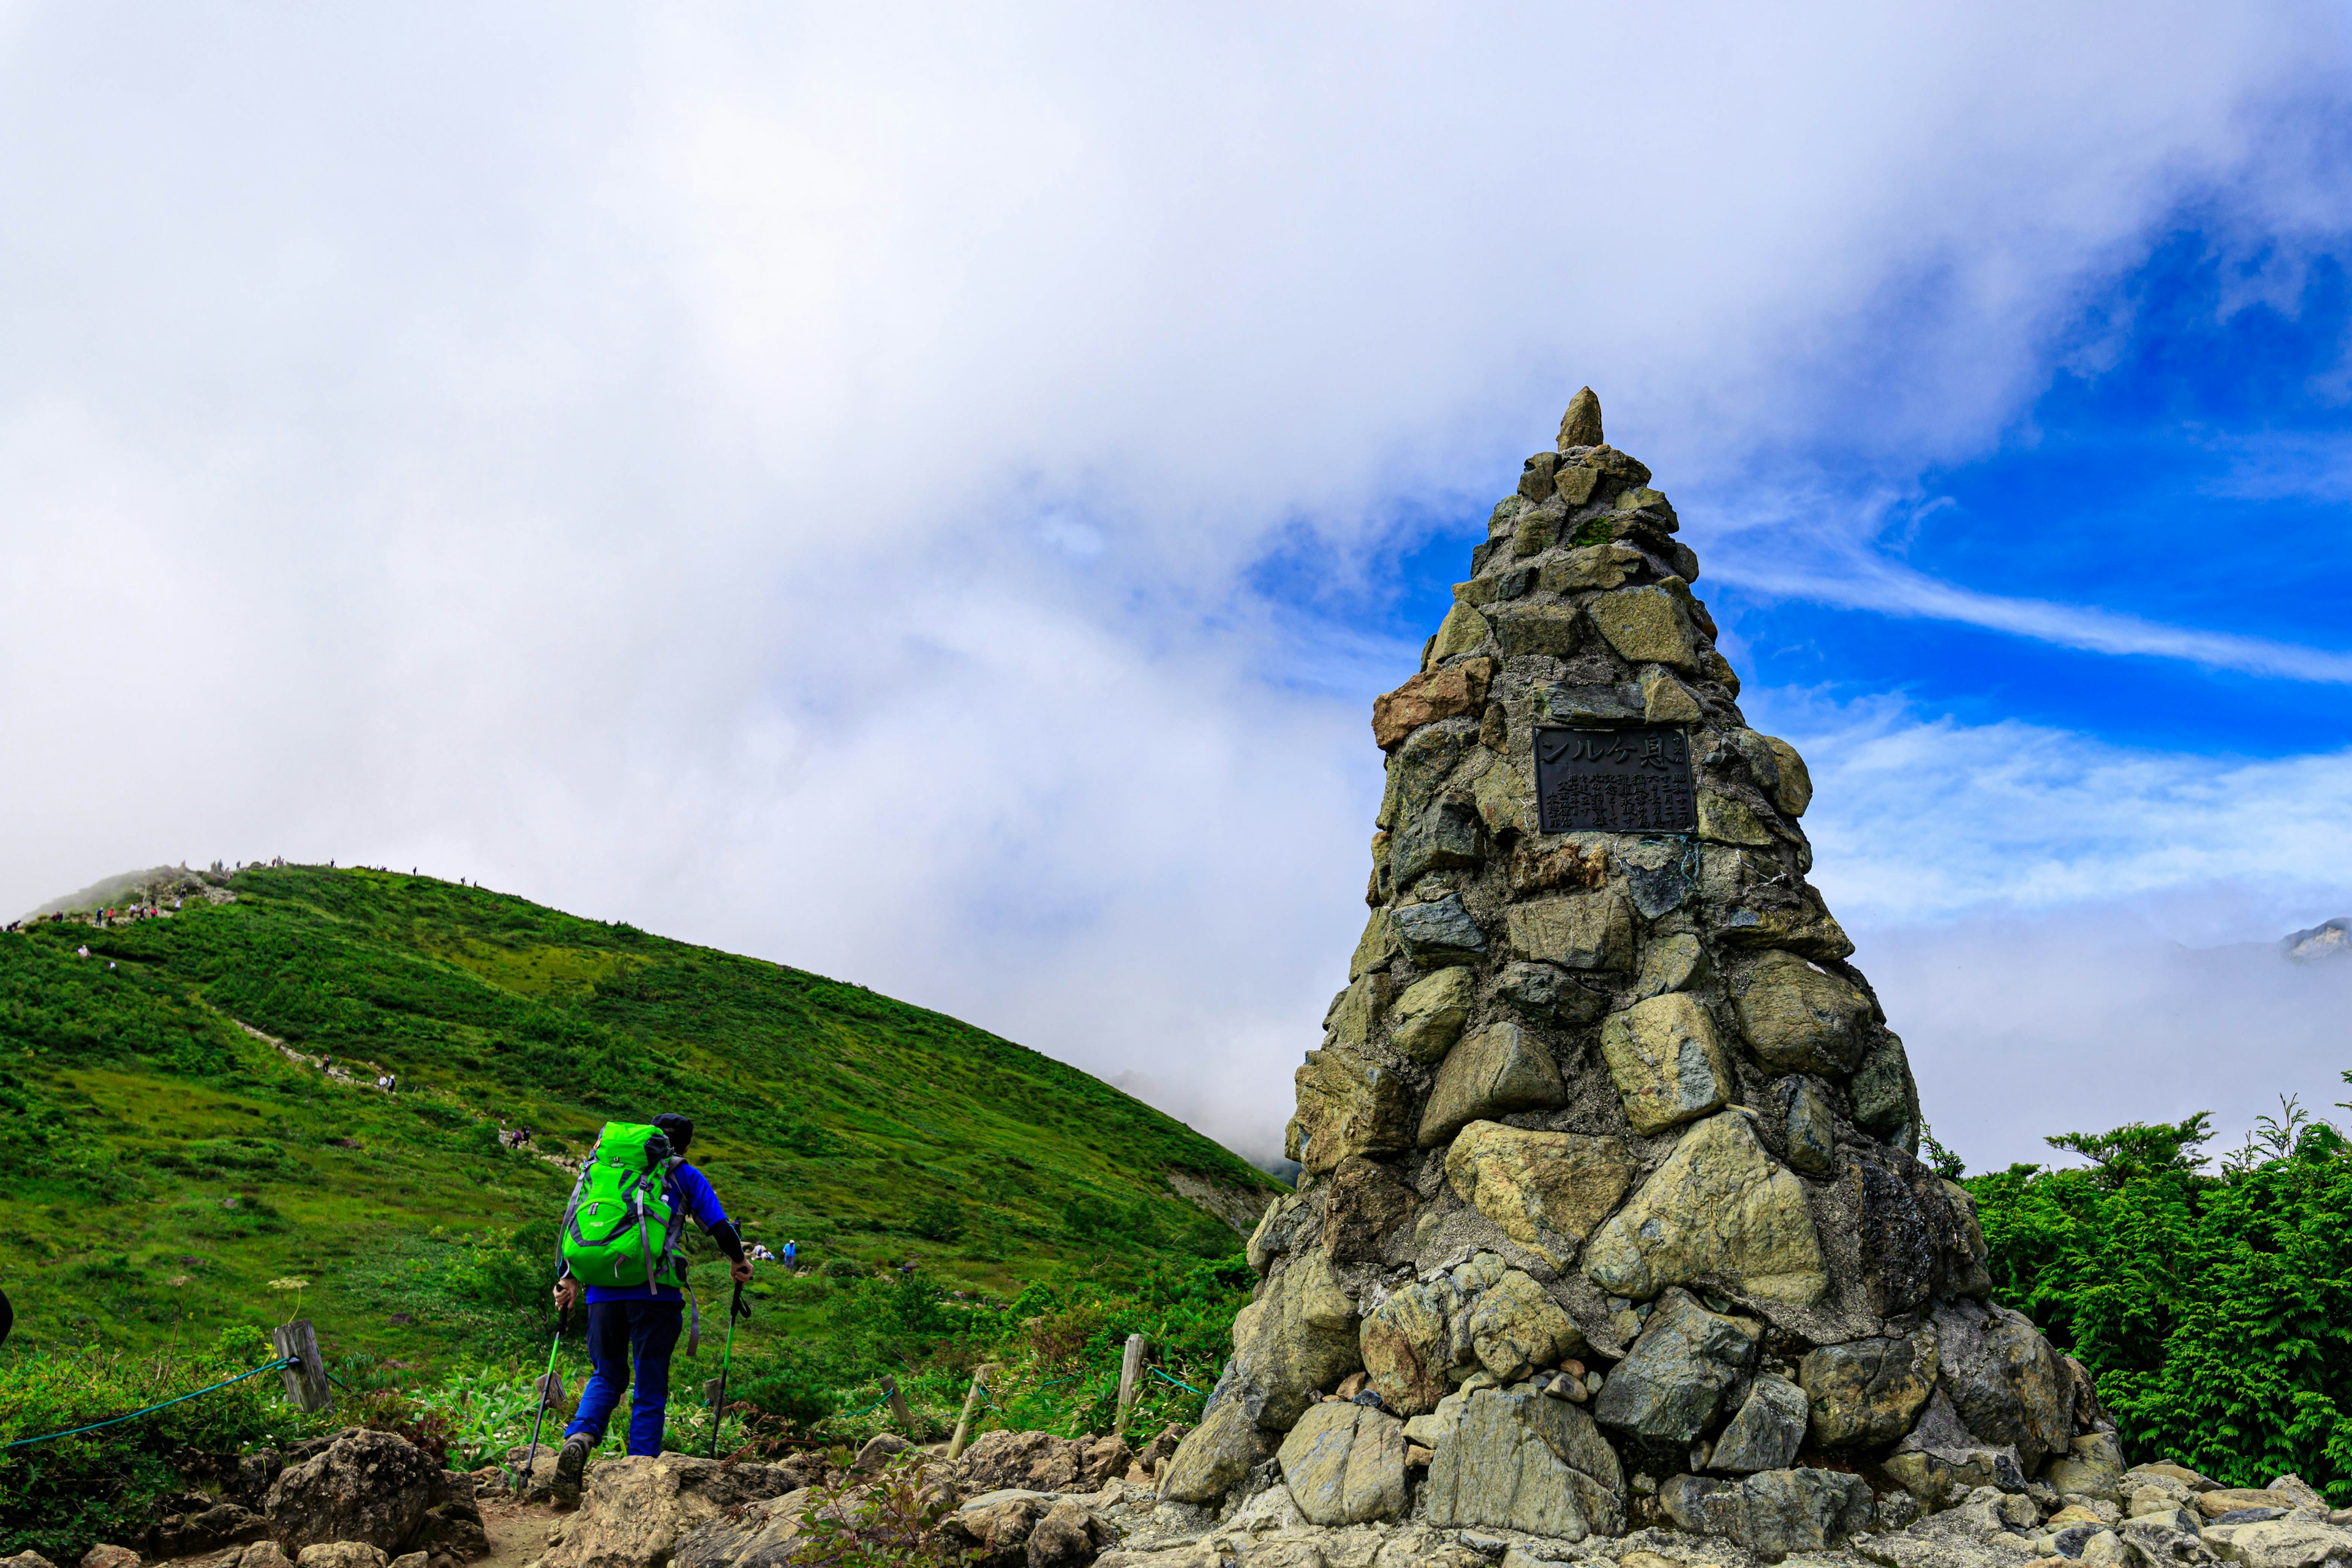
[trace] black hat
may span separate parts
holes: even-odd
[[[673,1154],[683,1155],[691,1142],[694,1133],[694,1123],[688,1118],[674,1114],[665,1113],[654,1117],[651,1123],[667,1137]]]

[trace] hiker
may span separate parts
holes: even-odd
[[[583,1170],[564,1222],[564,1261],[553,1293],[565,1310],[582,1298],[582,1281],[573,1275],[573,1263],[644,1279],[650,1272],[653,1283],[587,1285],[587,1343],[593,1372],[557,1458],[553,1491],[560,1505],[576,1506],[587,1457],[604,1436],[609,1418],[635,1373],[625,1447],[629,1456],[657,1456],[662,1450],[671,1355],[683,1325],[685,1269],[674,1250],[680,1215],[693,1218],[730,1260],[733,1282],[747,1283],[753,1273],[741,1242],[707,1179],[682,1157],[694,1135],[693,1122],[681,1115],[656,1116],[649,1127],[608,1123]],[[598,1230],[593,1213],[608,1202],[647,1216]],[[644,1195],[656,1159],[662,1167],[658,1198]],[[666,1227],[656,1254],[652,1238],[656,1222]],[[598,1251],[609,1241],[616,1243],[608,1257]]]
[[[788,1239],[783,1252],[783,1264],[788,1272],[796,1270],[797,1244],[795,1239]]]

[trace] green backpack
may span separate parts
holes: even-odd
[[[683,1269],[677,1250],[686,1216],[669,1175],[684,1158],[673,1155],[667,1136],[653,1125],[609,1121],[582,1168],[563,1219],[560,1251],[571,1275],[586,1286],[683,1285]]]

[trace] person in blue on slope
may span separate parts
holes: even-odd
[[[587,1345],[593,1371],[557,1458],[553,1489],[559,1505],[576,1505],[589,1452],[604,1438],[612,1414],[635,1374],[625,1448],[630,1456],[660,1454],[665,1427],[670,1360],[682,1327],[684,1296],[677,1286],[587,1287]],[[737,1230],[730,1221],[709,1183],[694,1165],[681,1163],[670,1174],[677,1200],[731,1260],[731,1279],[748,1283],[753,1273]],[[693,1138],[693,1122],[681,1115],[663,1114],[651,1119],[681,1156]],[[565,1271],[555,1285],[558,1306],[567,1310],[579,1300],[582,1286]]]

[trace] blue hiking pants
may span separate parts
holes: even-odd
[[[677,1300],[628,1300],[588,1304],[587,1345],[593,1370],[575,1415],[566,1429],[566,1436],[584,1432],[601,1443],[611,1415],[631,1384],[631,1363],[635,1362],[635,1389],[627,1431],[627,1454],[655,1456],[662,1451],[670,1360],[681,1331],[683,1304]]]

